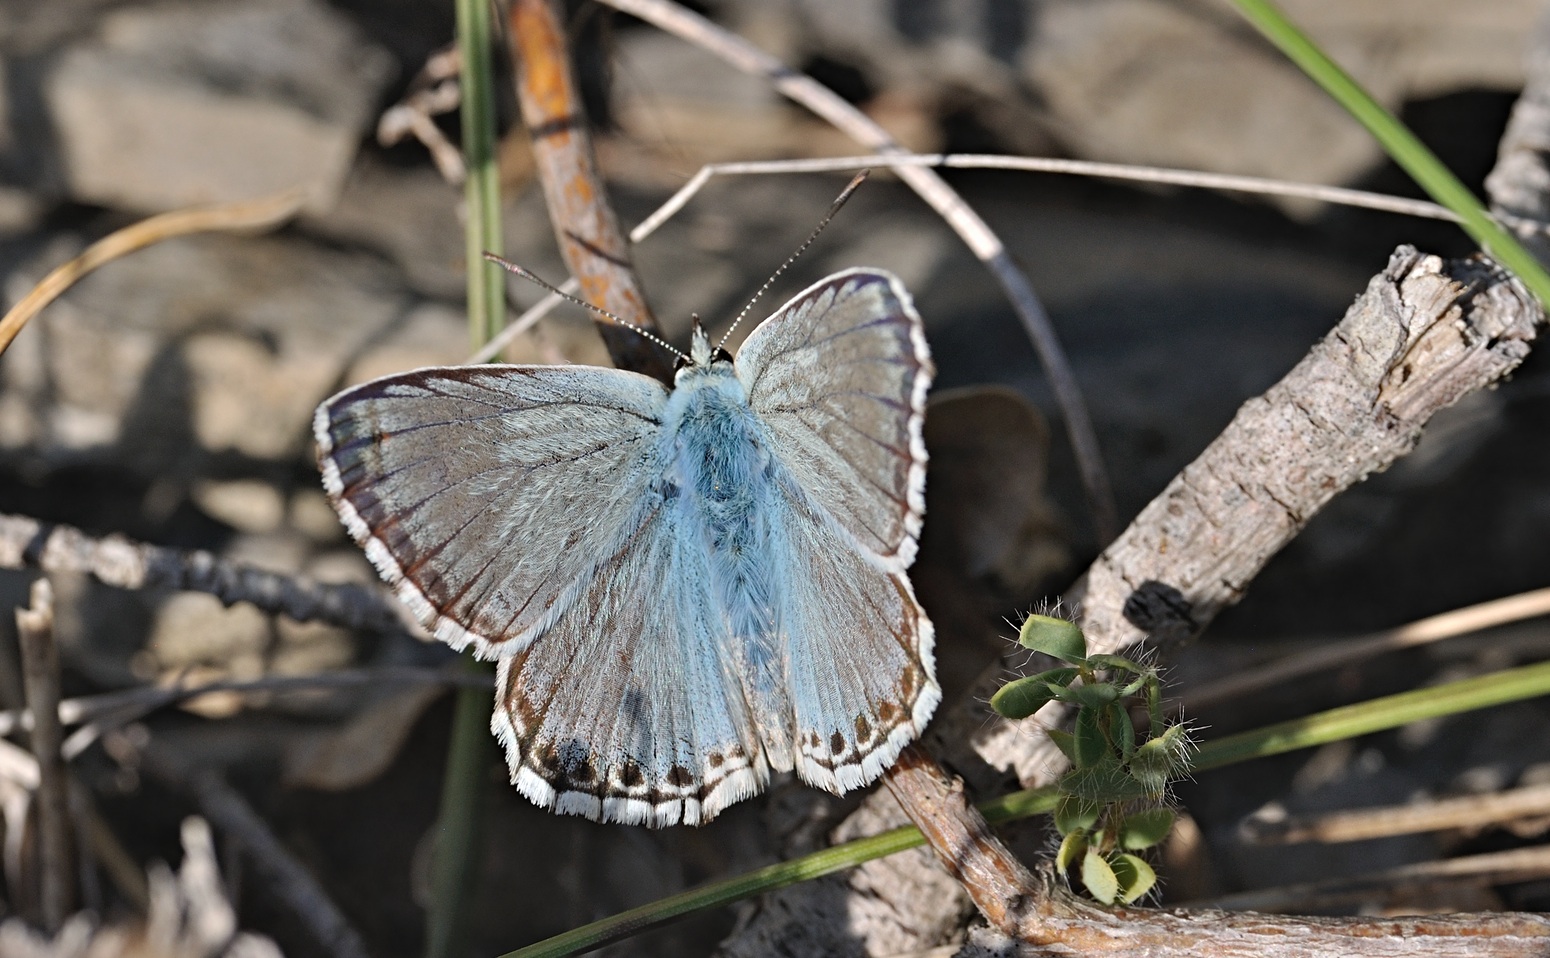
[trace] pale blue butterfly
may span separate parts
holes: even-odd
[[[654,826],[700,823],[764,788],[772,771],[793,770],[810,784],[839,794],[874,781],[921,732],[940,700],[933,659],[934,631],[904,572],[915,557],[924,508],[923,406],[933,371],[921,320],[899,280],[882,270],[853,269],[825,278],[787,303],[749,336],[735,363],[698,328],[671,390],[639,373],[583,366],[478,366],[419,369],[342,391],[317,409],[315,429],[324,484],[350,533],[421,622],[449,645],[500,661],[492,730],[505,747],[515,786],[531,801],[561,813]]]

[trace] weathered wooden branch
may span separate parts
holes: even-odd
[[[630,246],[606,197],[582,105],[573,77],[563,28],[550,0],[512,0],[508,15],[508,35],[517,72],[517,94],[559,249],[573,276],[577,279],[584,300],[642,328],[655,332],[658,328],[633,269]],[[673,358],[658,345],[621,326],[599,318],[598,328],[616,365],[672,382]]]
[[[1209,911],[1188,913],[1141,909],[1103,908],[1051,889],[1037,919],[1037,933],[1018,937],[991,930],[974,931],[956,958],[1046,958],[1051,955],[1115,955],[1154,958],[1262,958],[1294,955],[1298,958],[1481,958],[1529,958],[1550,952],[1550,917],[1520,913],[1477,913],[1392,919],[1366,918],[1269,916],[1250,912]]]
[[[377,588],[354,584],[324,584],[223,559],[201,550],[184,551],[133,541],[115,534],[96,539],[75,528],[22,516],[0,514],[0,569],[85,573],[108,585],[126,589],[162,589],[207,592],[228,606],[244,601],[269,614],[282,614],[298,622],[321,622],[347,628],[387,632],[405,630],[405,620],[392,598]]]

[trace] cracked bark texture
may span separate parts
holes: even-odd
[[[1446,261],[1403,245],[1328,336],[1273,388],[1244,404],[1223,433],[1149,504],[1064,598],[1080,604],[1091,650],[1111,652],[1146,641],[1165,646],[1189,638],[1240,597],[1259,571],[1335,495],[1411,451],[1430,415],[1509,373],[1527,354],[1544,315],[1525,291],[1488,262],[1478,259]],[[885,954],[941,945],[959,935],[969,896],[922,849],[770,895],[720,950],[723,955]],[[994,719],[984,703],[1006,673],[998,661],[956,706],[939,717],[927,738],[934,755],[980,790],[992,788],[1014,776],[1025,785],[1041,784],[1058,771],[1063,759],[1037,728],[1060,721],[1051,708],[1017,724]],[[907,821],[891,795],[878,791],[836,831],[836,837],[869,834]],[[1254,947],[1273,952],[1268,938]]]

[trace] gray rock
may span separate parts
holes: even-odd
[[[413,300],[392,271],[371,255],[343,253],[294,239],[203,236],[155,245],[90,275],[34,320],[0,362],[0,449],[29,452],[47,462],[94,460],[129,469],[147,478],[194,477],[204,456],[229,455],[268,463],[308,456],[312,408],[341,384],[355,359],[394,339],[412,313]],[[57,242],[6,285],[10,300],[18,299],[36,278],[74,252],[74,243]],[[464,335],[455,323],[444,323],[458,350],[465,349]]]
[[[810,51],[858,67],[878,90],[903,89],[937,99],[939,112],[966,110],[1010,150],[1048,149],[1050,137],[1075,156],[1332,183],[1346,181],[1375,164],[1381,154],[1369,135],[1297,69],[1227,9],[1136,0],[792,0],[803,25],[802,45]],[[1521,50],[1542,5],[1534,0],[1481,0],[1472,4],[1427,0],[1406,4],[1401,15],[1386,0],[1299,0],[1285,4],[1288,14],[1387,106],[1459,89],[1515,89],[1522,83]],[[727,6],[740,11],[749,0],[736,0]]]
[[[127,8],[106,16],[94,38],[75,44],[62,55],[45,80],[43,95],[59,147],[70,196],[81,201],[138,210],[162,210],[198,204],[246,199],[296,187],[304,192],[310,209],[327,209],[334,201],[392,66],[386,53],[364,41],[347,20],[316,0],[262,0],[242,4],[198,2]]]

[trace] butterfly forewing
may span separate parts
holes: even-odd
[[[730,658],[729,637],[710,597],[707,557],[699,541],[686,536],[673,504],[659,499],[645,522],[599,570],[598,575],[539,642],[501,662],[493,729],[506,748],[514,783],[536,804],[593,818],[658,826],[706,821],[727,805],[761,791],[769,772]]]
[[[890,274],[874,270],[851,270],[829,277],[795,297],[749,336],[736,360],[752,406],[767,426],[774,450],[805,490],[861,547],[893,571],[902,571],[913,559],[924,509],[925,451],[922,436],[925,397],[933,372],[922,324],[901,284]]]
[[[315,428],[325,486],[351,533],[425,626],[457,648],[473,643],[482,656],[507,655],[528,645],[592,578],[595,569],[639,523],[667,391],[653,379],[623,371],[584,367],[493,366],[424,369],[367,383],[333,397],[318,410]]]

